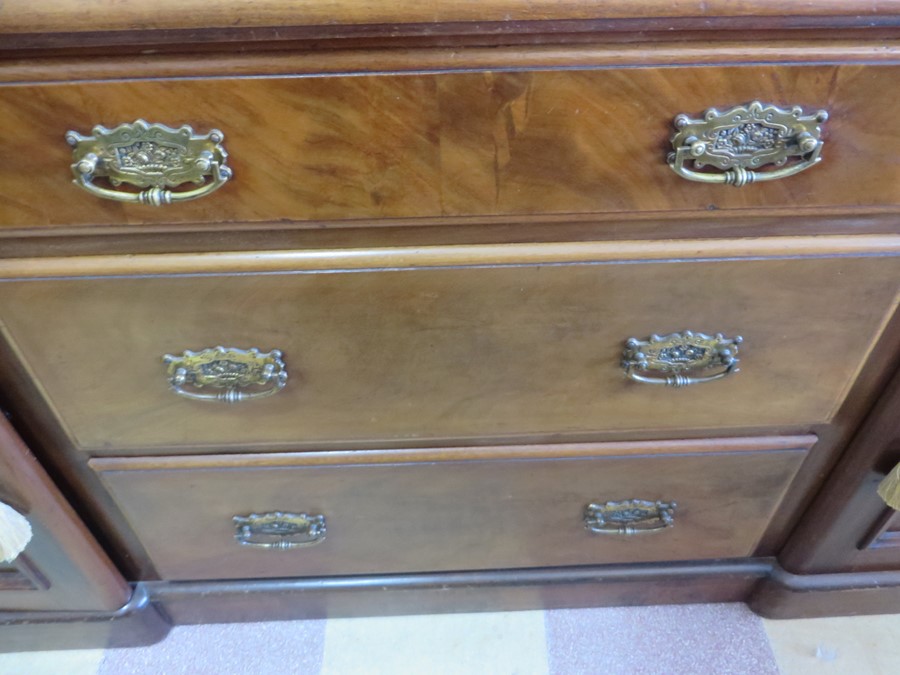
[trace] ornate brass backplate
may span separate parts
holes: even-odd
[[[234,403],[275,394],[286,385],[288,374],[280,350],[274,350],[264,353],[255,348],[246,350],[219,346],[194,352],[187,350],[179,356],[168,354],[163,357],[172,391],[184,397],[200,400],[214,400]]]
[[[720,379],[738,371],[738,351],[743,339],[740,335],[730,339],[719,333],[713,336],[691,331],[684,331],[663,336],[653,335],[646,341],[632,337],[627,340],[622,363],[626,376],[635,381],[681,387]]]
[[[586,506],[584,512],[585,527],[592,532],[600,534],[611,534],[630,535],[657,532],[674,525],[674,513],[677,506],[675,502],[653,501],[631,499],[622,501],[611,501],[603,503],[591,503]]]
[[[141,119],[133,123],[120,125],[111,130],[99,125],[94,127],[91,136],[84,136],[75,131],[66,132],[66,140],[73,148],[73,163],[71,167],[77,185],[97,196],[118,201],[142,203],[156,206],[193,199],[209,194],[223,185],[232,175],[230,168],[225,165],[227,153],[221,144],[224,138],[222,132],[215,129],[204,135],[195,134],[192,128],[186,125],[176,129],[160,124],[150,124]],[[95,183],[95,178],[104,178],[114,187],[126,184],[145,189],[139,192],[105,188]],[[196,184],[202,187],[184,191],[173,191],[169,189],[186,183]]]
[[[710,109],[705,112],[702,119],[692,119],[686,114],[679,114],[673,122],[677,130],[671,140],[674,151],[668,155],[668,163],[675,172],[689,180],[712,183],[723,183],[740,187],[750,183],[780,179],[806,170],[821,160],[820,154],[823,144],[820,125],[828,119],[828,113],[822,109],[811,115],[805,115],[799,105],[786,109],[756,101],[748,105],[737,106],[725,112]],[[714,173],[699,171],[708,166],[718,169],[724,173]],[[768,171],[757,171],[769,163],[779,168]],[[793,158],[800,160],[788,165],[788,161]],[[692,161],[693,169],[687,167]]]
[[[281,512],[270,512],[262,514],[250,514],[246,516],[234,516],[235,538],[241,545],[251,547],[283,550],[316,545],[324,541],[326,534],[326,521],[324,515],[297,514]]]

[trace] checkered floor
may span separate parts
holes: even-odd
[[[763,621],[741,604],[724,604],[422,616],[175,627],[165,641],[148,648],[0,654],[0,675],[293,675],[407,675],[569,675],[680,675],[778,675],[833,673],[843,675],[895,675],[900,669],[900,615],[789,621]]]

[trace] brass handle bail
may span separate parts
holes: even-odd
[[[192,128],[186,125],[176,129],[160,124],[150,124],[142,120],[120,125],[111,130],[99,125],[93,128],[91,136],[84,136],[75,131],[66,132],[66,140],[73,148],[73,162],[71,166],[75,184],[97,197],[123,202],[158,206],[200,198],[217,190],[232,177],[231,169],[225,165],[227,153],[221,144],[224,139],[223,133],[215,129],[204,135],[195,134]],[[189,190],[170,190],[187,182],[200,186]],[[123,184],[141,188],[139,192],[116,189]],[[99,178],[106,180],[112,187],[105,187],[94,181]]]
[[[265,353],[254,347],[247,350],[218,346],[194,352],[186,349],[181,355],[166,354],[162,359],[166,365],[170,388],[177,394],[189,399],[234,403],[271,396],[284,389],[289,376],[280,350],[275,350]]]
[[[591,503],[585,507],[583,518],[585,526],[589,531],[599,534],[635,535],[659,532],[674,526],[674,515],[677,504],[672,502],[630,499],[622,501],[610,501],[603,503]]]
[[[632,337],[626,341],[622,364],[626,377],[638,382],[679,387],[711,382],[739,372],[738,346],[744,341],[742,337],[727,338],[721,333],[711,336],[699,332],[686,331],[662,336],[652,334],[647,341]]]
[[[686,113],[675,116],[674,125],[677,130],[671,140],[673,151],[668,156],[668,164],[679,175],[686,179],[699,182],[726,184],[740,187],[754,183],[781,179],[805,171],[821,161],[820,155],[823,145],[820,125],[828,119],[827,111],[820,110],[811,115],[804,115],[799,105],[786,109],[756,101],[748,105],[738,106],[721,113],[714,109],[707,110],[701,119],[691,119]],[[760,172],[761,167],[771,164],[778,168]],[[718,169],[721,173],[702,171],[707,166]],[[789,164],[790,159],[800,160]]]
[[[326,523],[325,516],[320,514],[312,515],[306,513],[296,514],[277,511],[261,514],[250,514],[246,516],[234,516],[235,538],[240,545],[257,548],[283,550],[312,546],[321,543],[326,538]]]

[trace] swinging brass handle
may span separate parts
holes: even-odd
[[[280,350],[274,350],[264,353],[254,347],[247,350],[219,346],[195,352],[187,350],[180,355],[167,354],[162,358],[166,365],[170,387],[177,395],[196,400],[221,401],[232,403],[267,397],[278,393],[287,383],[288,375]]]
[[[326,525],[325,516],[320,514],[312,515],[304,513],[298,514],[279,512],[272,512],[263,514],[250,514],[246,516],[234,516],[235,538],[240,545],[258,548],[282,550],[311,546],[321,543],[326,538]]]
[[[593,533],[602,534],[637,535],[658,532],[674,526],[674,513],[677,506],[675,502],[653,501],[630,499],[630,500],[588,504],[585,508],[583,518],[586,528]]]
[[[730,339],[721,334],[712,336],[690,331],[663,336],[653,335],[646,341],[631,337],[626,342],[622,364],[626,377],[637,382],[681,387],[718,380],[738,372],[738,351],[743,339],[740,335]]]
[[[821,161],[820,155],[823,144],[820,125],[828,119],[827,111],[821,110],[806,116],[798,105],[785,109],[756,101],[721,113],[714,109],[707,110],[702,119],[692,119],[686,114],[679,114],[673,122],[677,130],[671,140],[674,151],[668,155],[668,163],[675,172],[686,179],[699,182],[729,184],[738,188],[751,183],[781,179],[806,170]],[[762,166],[773,164],[777,168],[767,171],[758,171]],[[722,173],[699,171],[707,166],[717,169]],[[800,160],[789,164],[790,159]]]
[[[73,148],[73,162],[71,167],[76,185],[98,197],[117,201],[157,206],[195,199],[210,194],[226,183],[232,176],[231,169],[225,165],[227,153],[221,144],[224,138],[222,132],[214,129],[205,135],[198,135],[187,125],[174,129],[161,124],[149,124],[142,119],[130,124],[122,124],[111,130],[97,125],[90,136],[84,136],[75,131],[66,132],[66,140]],[[126,184],[141,188],[140,192],[112,189],[95,183],[96,178],[106,179],[114,188]],[[200,186],[191,190],[175,191],[168,189],[192,182]]]

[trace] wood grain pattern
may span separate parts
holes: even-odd
[[[130,589],[78,517],[16,434],[4,416],[0,415],[0,497],[27,516],[32,527],[33,537],[19,561],[3,566],[4,579],[8,576],[10,568],[17,570],[23,580],[31,582],[29,587],[4,582],[0,589],[0,612],[11,610],[21,611],[34,610],[62,611],[73,610],[116,610],[128,601]]]
[[[830,421],[897,302],[900,256],[665,262],[545,265],[533,261],[517,266],[365,270],[318,273],[22,281],[0,284],[0,316],[4,332],[78,446],[101,454],[129,448],[216,447],[310,447],[317,443],[454,438],[502,439],[522,434],[586,434],[610,431],[777,426]],[[287,388],[272,398],[231,406],[185,400],[169,391],[161,356],[218,345],[282,349],[291,375]],[[629,382],[619,366],[625,339],[688,329],[745,336],[743,371],[721,382],[678,390]]]
[[[164,579],[253,578],[451,570],[494,569],[641,561],[739,557],[750,554],[804,455],[809,439],[798,438],[795,450],[623,458],[606,456],[603,446],[596,446],[597,457],[412,463],[386,458],[367,465],[305,465],[302,456],[272,458],[265,468],[245,466],[221,469],[213,456],[206,467],[177,468],[170,459],[165,469],[128,470],[124,459],[117,470],[101,470],[101,477],[139,536]],[[280,551],[242,548],[234,539],[232,516],[275,511],[325,514],[329,531],[323,543],[304,549]],[[677,501],[676,526],[653,534],[629,537],[590,534],[583,525],[582,512],[587,503],[629,499]],[[758,450],[766,450],[766,440],[759,440]]]
[[[884,173],[865,160],[869,194],[839,197],[835,171],[842,171],[862,147],[851,141],[854,133],[845,126],[860,113],[848,109],[856,95],[842,96],[863,85],[857,76],[874,77],[877,70],[890,78],[900,76],[900,70],[869,68],[853,72],[813,68],[626,70],[568,73],[485,74],[480,97],[465,96],[471,83],[448,79],[443,82],[453,92],[442,107],[444,137],[448,137],[443,158],[444,175],[454,186],[453,190],[444,189],[444,211],[451,214],[479,212],[504,213],[679,211],[715,210],[720,211],[779,205],[895,204],[900,196],[900,175],[890,168],[894,160],[875,161]],[[800,181],[775,181],[755,190],[722,191],[720,186],[696,184],[679,178],[661,160],[668,142],[673,108],[695,116],[710,107],[722,107],[752,100],[784,100],[794,97],[799,105],[828,108],[835,123],[828,128],[830,167],[816,176],[814,171],[805,172]],[[866,134],[893,127],[887,117],[867,127]]]
[[[896,209],[900,195],[900,123],[893,113],[900,103],[900,67],[820,66],[796,67],[731,67],[419,74],[348,77],[202,79],[7,86],[0,88],[0,123],[17,132],[0,138],[0,154],[17,158],[0,166],[0,228],[26,232],[56,227],[96,228],[117,225],[214,223],[287,221],[314,224],[328,220],[364,224],[366,219],[389,219],[401,224],[405,218],[460,216],[543,216],[556,214],[681,213],[717,211],[722,217],[762,209]],[[139,118],[175,125],[190,123],[200,132],[215,127],[224,131],[236,178],[207,199],[157,209],[100,200],[70,184],[70,149],[62,139],[69,128],[87,132],[98,122],[109,126]],[[822,164],[789,179],[740,188],[694,183],[675,175],[664,162],[673,117],[681,112],[697,115],[712,106],[726,107],[756,99],[831,112]]]
[[[30,444],[128,578],[174,579],[237,579],[230,582],[154,583],[152,592],[177,621],[262,619],[456,609],[746,599],[761,578],[755,607],[771,613],[811,612],[888,608],[897,596],[896,573],[793,576],[771,560],[691,564],[672,560],[775,554],[822,483],[826,486],[780,555],[793,572],[896,565],[896,548],[847,553],[883,514],[869,490],[893,452],[891,392],[826,483],[827,475],[897,362],[900,183],[900,0],[438,0],[428,5],[405,0],[0,0],[0,400]],[[223,129],[236,179],[210,199],[157,210],[98,201],[71,185],[65,132],[138,119]],[[757,100],[829,111],[822,164],[789,180],[738,188],[688,183],[665,166],[673,116]],[[292,378],[278,397],[232,407],[181,400],[168,390],[160,355],[219,344],[283,348]],[[686,329],[744,334],[741,374],[711,385],[673,391],[625,382],[619,363],[624,338]],[[598,540],[580,527],[581,508],[598,491],[679,501],[676,529],[646,539]],[[330,535],[322,546],[293,554],[234,550],[232,514],[277,509],[327,509]],[[98,544],[73,542],[70,531],[31,572],[54,559],[51,591],[25,591],[24,576],[0,569],[0,600],[45,594],[88,580],[81,605],[103,599],[91,626],[110,618],[123,582],[97,596],[92,586],[112,569],[104,556],[94,572],[76,571]],[[58,614],[0,613],[0,644],[39,645],[38,634],[72,647]],[[27,482],[0,470],[0,498],[28,508]],[[74,571],[60,571],[76,550]]]

